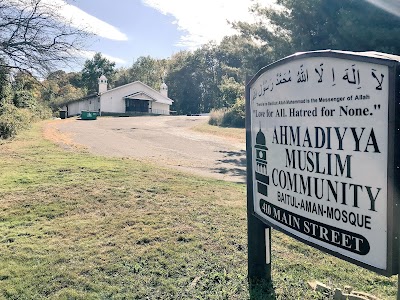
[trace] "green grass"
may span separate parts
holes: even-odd
[[[246,275],[247,271],[245,186],[192,176],[129,159],[114,159],[95,156],[82,152],[64,150],[41,138],[40,128],[36,126],[10,142],[0,143],[0,289],[0,299],[283,299],[325,299],[323,295],[307,289],[306,281],[315,279],[340,287],[351,284],[358,290],[366,291],[385,299],[395,299],[397,279],[382,277],[308,247],[280,233],[273,231],[273,285],[258,285],[249,290]]]

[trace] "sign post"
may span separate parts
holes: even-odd
[[[265,264],[270,256],[265,245],[265,235],[262,231],[271,226],[301,241],[333,255],[383,275],[390,276],[398,273],[399,191],[399,142],[400,128],[397,116],[400,112],[399,89],[399,57],[378,53],[358,53],[328,50],[296,54],[283,59],[260,70],[246,85],[246,129],[248,172],[248,202],[249,278],[270,276],[270,263],[267,268]],[[263,259],[266,271],[255,268],[261,264],[260,255]]]
[[[246,100],[246,135],[247,169],[247,210],[248,232],[248,277],[250,282],[271,281],[271,228],[253,215],[254,207],[252,184],[251,161],[252,161],[251,140],[251,126],[250,124],[251,118],[249,106],[250,102]],[[249,98],[250,91],[246,86],[246,99]]]

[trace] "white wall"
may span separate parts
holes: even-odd
[[[152,103],[152,108],[151,112],[155,114],[169,115],[170,113],[170,105],[161,103],[153,102]]]
[[[88,110],[88,102],[85,102],[88,100],[82,100],[84,101],[79,101],[71,103],[68,104],[68,116],[75,116],[82,113],[80,112],[83,110]]]
[[[125,104],[126,106],[125,101],[123,98],[127,94],[124,94],[120,91],[116,91],[111,93],[107,93],[103,95],[101,95],[101,99],[100,108],[102,112],[117,113],[125,113],[125,108],[126,110]]]
[[[99,112],[100,108],[100,99],[96,97],[97,98],[89,99],[89,106],[88,104],[89,109],[87,110],[92,111]]]
[[[100,103],[98,98],[94,96],[94,98],[87,99],[70,103],[63,107],[63,110],[67,110],[68,112],[68,117],[79,115],[80,115],[82,110],[94,111],[98,112],[100,107]]]
[[[101,106],[100,108],[102,112],[119,113],[125,113],[126,109],[126,106],[124,97],[134,93],[143,91],[151,97],[159,101],[166,102],[171,102],[167,99],[163,99],[158,92],[138,82],[134,82],[114,89],[104,93],[101,96]],[[168,112],[164,114],[169,114],[169,105],[172,104],[154,103],[153,101],[153,108]],[[161,105],[160,107],[154,107],[154,104]],[[143,96],[139,98],[144,98]]]

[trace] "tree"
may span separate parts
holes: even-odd
[[[166,68],[166,64],[167,64],[165,59],[155,59],[148,56],[142,56],[137,59],[133,64],[131,68],[128,69],[129,76],[130,78],[130,82],[135,81],[140,81],[144,83],[157,90],[159,90],[161,84],[164,79]]]
[[[12,85],[13,95],[13,104],[18,108],[27,108],[34,109],[38,104],[40,97],[40,91],[41,85],[36,79],[26,72],[22,71],[18,71],[14,76],[14,80]]]
[[[196,78],[197,64],[196,64],[192,53],[188,51],[181,51],[172,56],[170,60],[167,76],[165,81],[169,88],[169,95],[174,101],[172,108],[180,114],[195,113],[199,113],[201,110],[201,95],[200,82]]]
[[[50,73],[47,77],[42,83],[41,88],[41,94],[40,98],[49,106],[54,110],[58,110],[62,105],[66,101],[81,98],[86,94],[86,90],[83,88],[81,88],[81,74],[73,72],[67,73],[62,70],[57,70],[57,71]]]
[[[12,97],[10,79],[9,81],[10,72],[9,68],[3,67],[5,66],[0,66],[0,105],[1,107],[3,103],[11,101],[11,95]]]
[[[121,86],[127,84],[131,82],[131,79],[129,73],[129,69],[122,67],[118,69],[117,68],[114,82],[114,86],[116,87]]]
[[[89,34],[83,29],[74,28],[70,21],[59,14],[60,6],[49,1],[37,0],[0,0],[0,67],[14,68],[32,73],[44,75],[61,63],[65,65],[75,61],[79,51],[83,49],[88,38]]]
[[[222,69],[221,62],[218,58],[217,45],[213,43],[208,43],[195,51],[194,54],[195,61],[197,65],[196,68],[195,78],[200,82],[201,92],[201,99],[200,112],[209,112],[212,108],[221,107],[222,105],[220,91],[218,88],[224,74]]]
[[[222,104],[223,107],[228,107],[233,106],[237,99],[239,98],[243,98],[244,96],[244,84],[242,83],[237,82],[234,77],[223,76],[220,85],[218,85],[223,103]]]
[[[86,61],[83,68],[82,73],[82,83],[87,89],[88,94],[97,92],[98,88],[98,78],[102,75],[106,76],[108,80],[110,86],[113,82],[116,71],[115,68],[115,63],[102,56],[101,53],[96,53],[92,59]]]
[[[295,52],[325,49],[333,49],[357,51],[365,51],[372,50],[393,53],[400,53],[400,41],[392,37],[400,35],[400,18],[378,8],[363,0],[343,0],[339,1],[329,0],[278,0],[279,9],[257,5],[253,7],[252,11],[262,21],[252,24],[244,22],[238,22],[233,25],[245,36],[253,38],[261,42],[267,53],[272,53],[271,62]]]
[[[372,50],[395,54],[400,54],[400,41],[393,37],[400,36],[400,17],[394,15],[375,6],[370,3],[363,3],[363,1],[347,0],[347,5],[345,9],[341,9],[339,16],[340,20],[338,28],[338,31],[342,44],[347,46],[347,49],[355,51],[361,51]]]
[[[271,61],[271,53],[263,47],[247,36],[241,35],[235,35],[231,36],[225,37],[218,46],[217,53],[217,57],[220,62],[224,74],[229,77],[233,77],[236,81],[244,84],[246,76],[247,75],[255,74],[259,69],[267,64]]]
[[[230,107],[235,103],[236,99],[243,96],[244,86],[244,78],[242,70],[243,64],[240,54],[242,51],[237,50],[229,52],[227,49],[233,50],[226,44],[222,47],[213,43],[209,43],[194,51],[195,52],[183,51],[178,53],[171,57],[168,66],[168,70],[166,78],[166,82],[169,87],[169,93],[172,99],[174,99],[173,109],[180,113],[198,113],[209,112],[213,109],[223,107]],[[240,49],[240,41],[235,45]]]

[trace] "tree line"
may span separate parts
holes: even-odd
[[[118,68],[100,53],[86,61],[79,72],[53,71],[60,62],[67,63],[73,57],[74,52],[84,48],[84,40],[88,39],[86,31],[74,29],[68,22],[55,22],[54,16],[43,14],[48,8],[41,0],[0,0],[0,94],[0,108],[10,104],[17,108],[49,107],[56,112],[64,102],[97,92],[97,78],[103,74],[108,78],[109,89],[138,80],[158,90],[163,81],[168,85],[170,98],[174,100],[172,110],[179,114],[189,114],[209,112],[214,109],[224,108],[228,109],[233,108],[244,118],[244,87],[246,76],[253,75],[262,67],[295,52],[325,49],[332,49],[356,51],[377,51],[395,54],[400,54],[400,42],[396,37],[400,34],[399,18],[370,4],[364,0],[277,0],[276,5],[267,7],[257,4],[250,8],[255,22],[234,22],[230,24],[237,30],[237,35],[225,37],[220,43],[211,42],[193,51],[181,51],[166,59],[159,59],[148,56],[138,57],[130,67]],[[7,5],[14,1],[20,5]],[[51,29],[42,25],[47,24]]]

